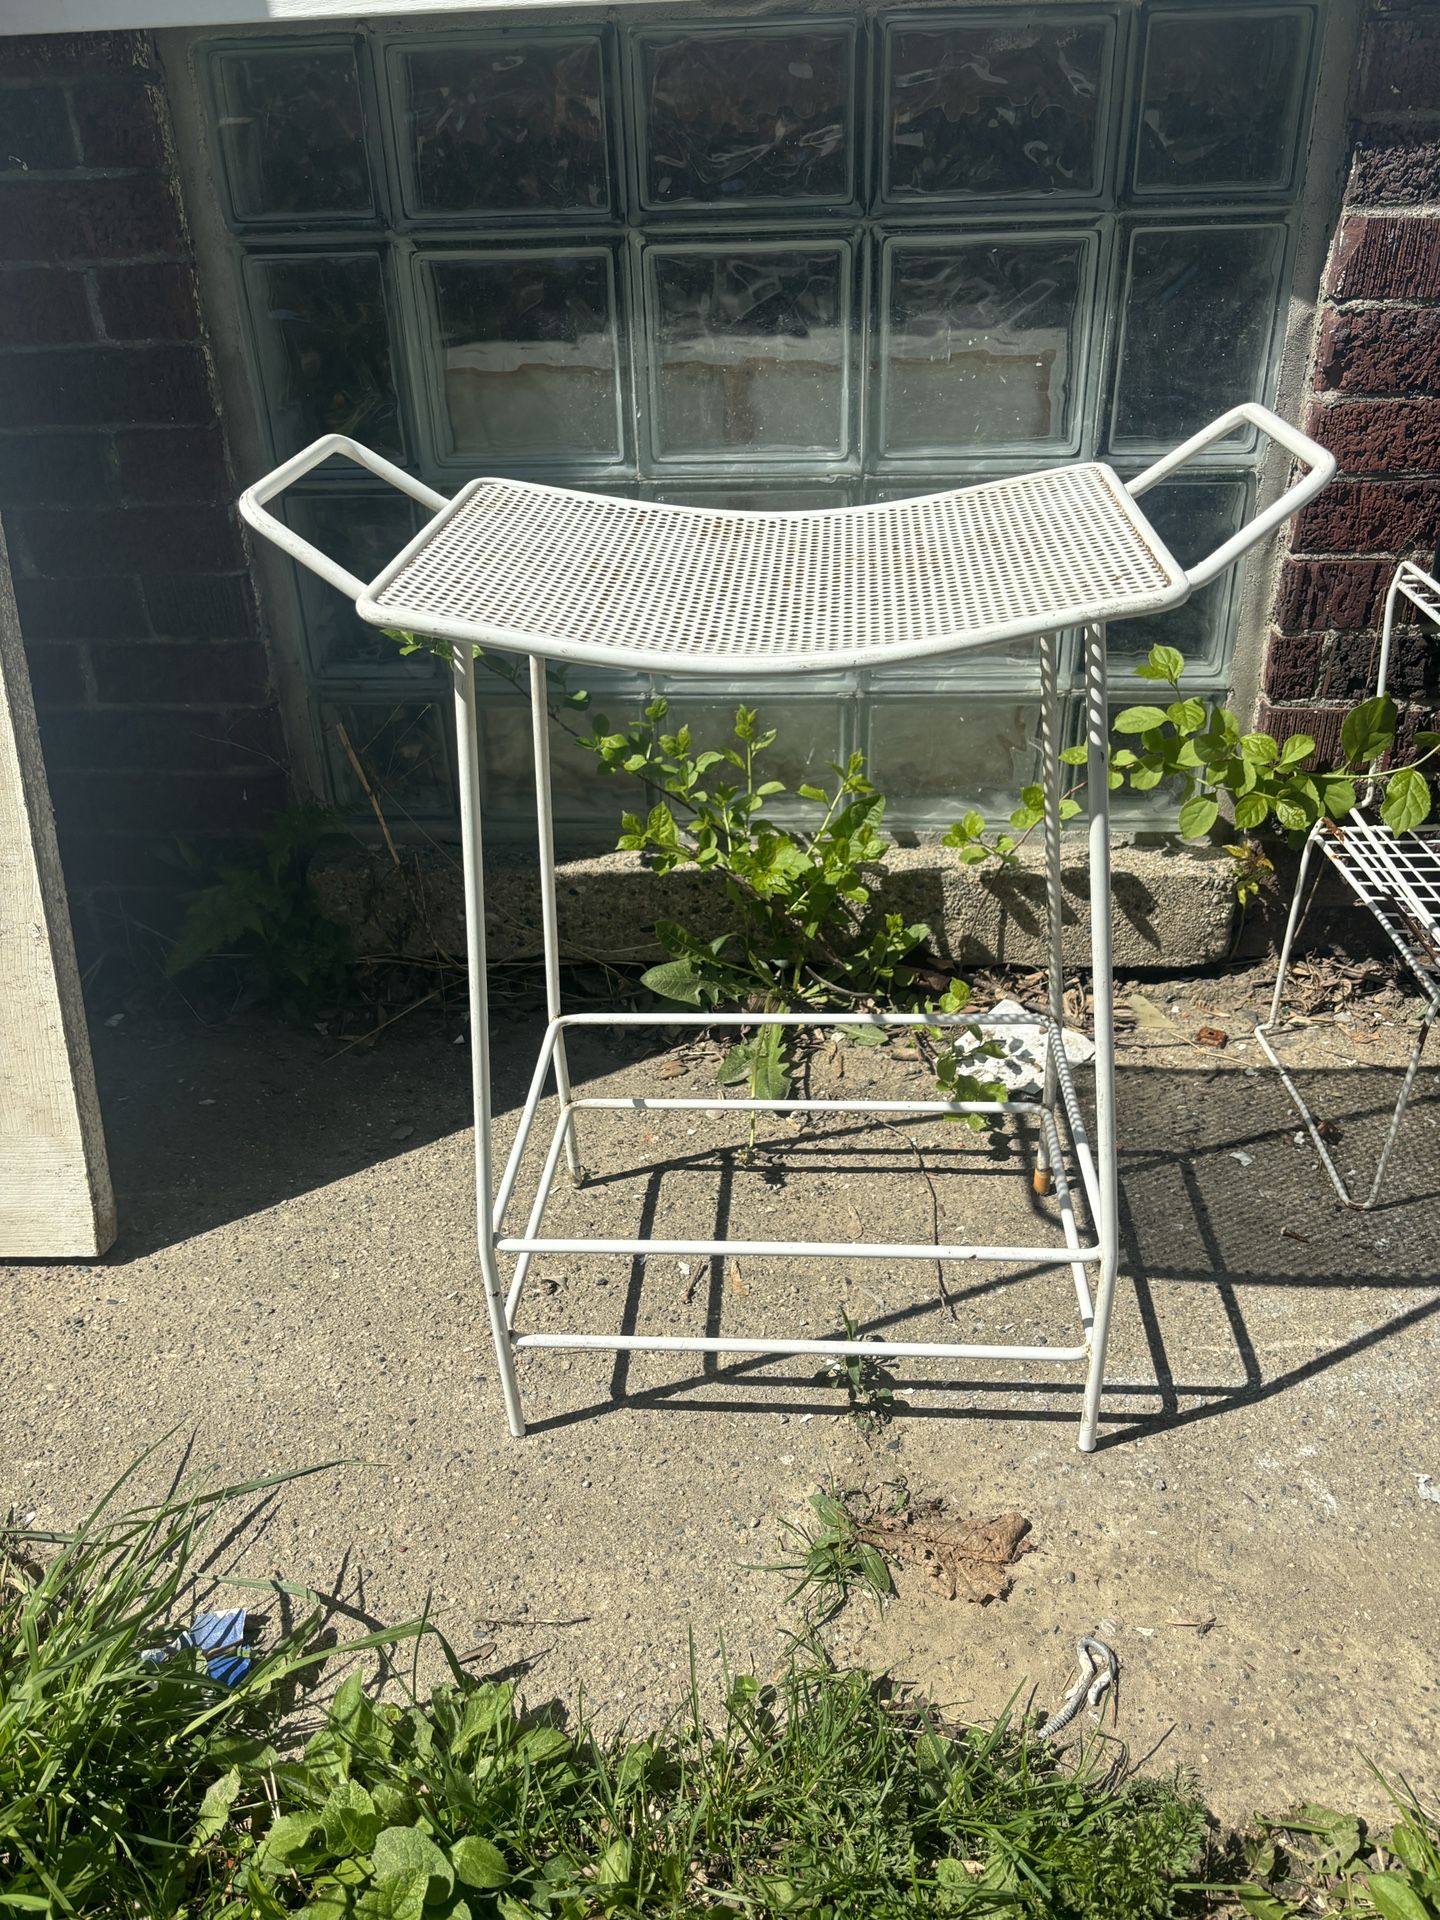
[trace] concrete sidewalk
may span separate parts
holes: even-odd
[[[177,1426],[228,1477],[335,1459],[347,1464],[289,1487],[243,1556],[247,1569],[345,1589],[385,1619],[414,1614],[428,1595],[457,1649],[495,1644],[476,1668],[521,1668],[530,1699],[577,1697],[603,1718],[661,1716],[686,1684],[690,1635],[703,1673],[776,1663],[791,1625],[779,1577],[746,1569],[780,1555],[779,1527],[829,1475],[852,1487],[896,1478],[982,1517],[1012,1507],[1031,1518],[1034,1544],[1007,1603],[971,1608],[909,1575],[882,1621],[854,1606],[831,1634],[839,1654],[892,1668],[961,1714],[992,1715],[1019,1688],[1053,1704],[1068,1684],[1074,1636],[1100,1628],[1123,1660],[1121,1736],[1191,1768],[1225,1817],[1303,1797],[1377,1807],[1364,1756],[1435,1788],[1440,1515],[1416,1476],[1440,1474],[1434,1395],[1440,1371],[1440,1101],[1422,1084],[1384,1212],[1347,1216],[1334,1203],[1238,1016],[1223,1054],[1187,1043],[1207,1010],[1198,987],[1173,1024],[1130,1036],[1121,1059],[1125,1259],[1101,1452],[1077,1456],[1078,1373],[946,1379],[942,1363],[896,1364],[899,1416],[868,1440],[805,1360],[704,1365],[689,1358],[529,1355],[521,1371],[531,1437],[506,1437],[473,1257],[466,1060],[453,1025],[404,1023],[371,1050],[259,1023],[207,1030],[131,1019],[98,1036],[97,1056],[122,1222],[118,1247],[98,1265],[12,1267],[2,1278],[10,1371],[0,1413],[0,1498],[57,1525],[73,1519],[139,1450]],[[825,1238],[977,1237],[1036,1224],[1021,1148],[941,1126],[775,1128],[746,1168],[743,1124],[724,1115],[586,1115],[585,1158],[598,1177],[555,1212],[599,1234],[728,1219],[731,1232]],[[540,1260],[523,1306],[526,1324],[839,1331],[842,1315],[901,1336],[1070,1341],[1075,1317],[1067,1273],[1013,1277],[985,1268],[901,1268],[740,1261],[725,1268]],[[1405,1036],[1355,1021],[1301,1038],[1313,1089],[1357,1163],[1375,1146]],[[637,1060],[589,1036],[574,1065],[589,1091],[705,1090],[713,1071],[702,1050]],[[510,1125],[533,1059],[537,1021],[500,1021],[499,1098]],[[890,1051],[844,1050],[845,1086],[920,1092],[922,1069]],[[813,1092],[835,1091],[839,1061],[818,1057]]]

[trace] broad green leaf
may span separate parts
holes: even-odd
[[[209,1786],[203,1797],[192,1838],[192,1845],[198,1847],[213,1839],[226,1825],[241,1785],[239,1768],[233,1767]]]
[[[262,1839],[255,1855],[255,1864],[262,1872],[276,1870],[320,1839],[323,1833],[321,1818],[317,1813],[293,1813],[281,1815],[270,1827]]]
[[[727,1051],[715,1075],[716,1083],[723,1086],[740,1084],[748,1079],[752,1062],[753,1042],[741,1042]]]
[[[1387,783],[1381,807],[1382,818],[1392,831],[1398,834],[1414,830],[1427,820],[1431,811],[1430,789],[1424,775],[1411,766],[1396,771]]]
[[[398,1872],[382,1876],[360,1894],[351,1910],[356,1920],[423,1920],[430,1877],[421,1869]]]
[[[1165,645],[1158,645],[1151,648],[1146,665],[1150,671],[1144,677],[1156,676],[1172,682],[1180,680],[1185,668],[1184,656],[1176,649]]]
[[[857,1026],[843,1028],[846,1037],[851,1044],[870,1047],[877,1047],[886,1045],[890,1034],[883,1026]]]
[[[1285,740],[1281,745],[1275,763],[1276,771],[1287,771],[1296,767],[1314,752],[1315,744],[1313,737],[1305,733],[1296,733]]]
[[[1167,719],[1166,711],[1150,706],[1137,706],[1124,709],[1116,715],[1112,723],[1113,731],[1124,734],[1138,734],[1165,726]]]
[[[752,1098],[777,1101],[788,1097],[791,1081],[784,1050],[784,1029],[777,1027],[766,1027],[754,1045],[754,1059],[750,1079]]]
[[[1260,732],[1254,732],[1242,736],[1239,745],[1241,756],[1252,765],[1259,767],[1273,765],[1279,753],[1279,744],[1271,734]]]
[[[1341,729],[1341,748],[1347,763],[1366,765],[1384,754],[1394,742],[1397,714],[1395,703],[1388,694],[1381,694],[1360,703],[1347,714]]]
[[[1168,717],[1177,728],[1184,732],[1195,732],[1205,725],[1206,710],[1200,700],[1189,698],[1171,704],[1167,711]]]
[[[828,803],[829,795],[820,787],[810,784],[802,784],[797,789],[798,796],[811,801],[822,804]]]
[[[1296,1907],[1261,1888],[1248,1886],[1237,1889],[1237,1897],[1244,1912],[1255,1920],[1300,1920],[1299,1911]]]
[[[642,976],[642,982],[648,989],[662,998],[697,1007],[701,1004],[701,978],[689,960],[672,960],[650,968]]]
[[[1275,799],[1274,804],[1275,814],[1281,825],[1292,831],[1303,831],[1310,823],[1309,814],[1305,808],[1292,799],[1282,796]]]
[[[1213,797],[1203,794],[1197,794],[1188,799],[1179,810],[1178,822],[1181,836],[1188,839],[1201,838],[1208,834],[1213,827],[1218,816],[1218,804]]]
[[[333,1790],[321,1811],[327,1845],[332,1853],[339,1855],[369,1853],[374,1844],[382,1823],[370,1794],[354,1779],[343,1782]]]
[[[1235,804],[1235,818],[1237,826],[1246,831],[1252,830],[1261,826],[1270,813],[1271,802],[1264,794],[1251,793],[1241,797]]]
[[[422,1894],[422,1900],[438,1900],[453,1889],[454,1873],[446,1856],[428,1835],[415,1826],[394,1826],[382,1830],[376,1837],[372,1852],[375,1871],[381,1879],[421,1876],[429,1882]]]
[[[1065,748],[1058,757],[1065,764],[1075,766],[1085,766],[1088,756],[1088,747],[1082,743]]]
[[[450,1858],[457,1879],[466,1886],[484,1890],[499,1888],[507,1884],[512,1877],[501,1850],[490,1840],[477,1836],[466,1836],[452,1844]]]
[[[1436,1908],[1420,1896],[1406,1880],[1393,1873],[1372,1873],[1366,1883],[1369,1896],[1382,1920],[1435,1920]]]
[[[631,1843],[625,1837],[618,1837],[607,1846],[596,1865],[596,1883],[598,1888],[613,1891],[626,1885],[630,1877],[632,1861]]]
[[[1340,820],[1353,811],[1357,803],[1357,793],[1354,781],[1338,776],[1330,776],[1325,779],[1322,791],[1324,812],[1331,819]]]

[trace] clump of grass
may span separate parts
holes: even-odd
[[[856,1354],[841,1354],[825,1362],[815,1375],[816,1382],[845,1390],[847,1400],[847,1413],[863,1437],[872,1438],[894,1419],[897,1403],[893,1375],[880,1359]],[[854,1341],[858,1336],[857,1325],[848,1312],[841,1310],[846,1339]]]
[[[855,1491],[830,1490],[813,1493],[808,1501],[815,1516],[815,1525],[782,1520],[782,1530],[800,1549],[796,1557],[771,1564],[762,1570],[793,1576],[793,1583],[786,1595],[787,1604],[800,1601],[807,1621],[817,1627],[835,1617],[855,1594],[869,1596],[879,1610],[896,1591],[889,1565],[880,1550],[862,1537],[862,1525],[853,1508],[859,1496]],[[902,1489],[896,1496],[902,1503],[906,1496]]]
[[[1255,1832],[1240,1850],[1248,1879],[1228,1888],[1212,1885],[1210,1894],[1232,1893],[1245,1913],[1259,1920],[1299,1920],[1319,1912],[1350,1920],[1440,1920],[1440,1807],[1424,1804],[1407,1781],[1388,1777],[1374,1770],[1398,1816],[1389,1831],[1372,1835],[1363,1819],[1323,1805],[1307,1803],[1280,1817],[1258,1817]]]
[[[864,1920],[906,1915],[1003,1914],[1058,1920],[1131,1920],[1174,1912],[1174,1884],[1198,1859],[1206,1824],[1196,1800],[1176,1782],[1143,1782],[1085,1760],[1074,1771],[1029,1746],[1006,1717],[983,1731],[954,1731],[892,1699],[870,1674],[833,1671],[812,1650],[772,1686],[745,1677],[732,1683],[718,1730],[705,1726],[694,1690],[688,1719],[650,1740],[608,1739],[524,1719],[510,1687],[458,1677],[422,1707],[372,1706],[352,1679],[337,1697],[328,1722],[294,1762],[271,1769],[272,1797],[252,1797],[242,1833],[227,1842],[240,1853],[233,1916],[301,1911],[319,1920],[351,1914],[451,1920],[592,1920],[592,1916],[795,1915]]]
[[[1373,1839],[1358,1820],[1314,1806],[1268,1824],[1225,1885],[1206,1852],[1207,1816],[1186,1781],[1137,1777],[1111,1742],[1055,1753],[1008,1711],[989,1727],[955,1728],[865,1671],[836,1671],[810,1634],[799,1638],[779,1680],[733,1679],[716,1724],[705,1719],[693,1670],[687,1711],[645,1739],[525,1712],[513,1686],[471,1675],[423,1620],[327,1648],[316,1641],[327,1607],[305,1589],[254,1582],[316,1603],[229,1691],[211,1680],[198,1656],[144,1663],[207,1603],[208,1566],[285,1474],[121,1511],[128,1474],[71,1535],[0,1530],[0,1914],[182,1920],[676,1920],[705,1913],[866,1920],[955,1915],[1044,1920],[1150,1920],[1239,1909],[1266,1920],[1329,1912],[1361,1920],[1440,1920],[1440,1819],[1398,1784],[1394,1829]],[[295,1720],[294,1683],[338,1656],[430,1635],[451,1676],[422,1698],[413,1671],[400,1699],[372,1699],[357,1667],[303,1730]],[[889,1583],[884,1563],[865,1563],[842,1497],[817,1495],[815,1586]]]
[[[142,1661],[142,1653],[166,1645],[207,1600],[206,1558],[246,1506],[296,1474],[274,1475],[125,1510],[120,1503],[149,1454],[122,1475],[72,1534],[0,1526],[0,1913],[138,1915],[148,1920],[204,1910],[188,1903],[216,1864],[210,1841],[225,1812],[214,1791],[233,1756],[262,1750],[258,1732],[279,1723],[287,1683],[333,1654],[313,1645],[324,1612],[320,1606],[279,1635],[240,1686],[229,1690],[210,1678],[200,1654],[178,1652],[158,1666]]]

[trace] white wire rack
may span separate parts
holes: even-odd
[[[1106,624],[1177,605],[1315,495],[1334,471],[1333,457],[1265,409],[1248,403],[1225,414],[1127,485],[1105,464],[1084,464],[900,503],[839,511],[765,515],[643,504],[506,480],[475,480],[449,501],[358,444],[332,434],[293,458],[241,496],[250,525],[351,598],[366,621],[452,640],[467,916],[479,1260],[510,1431],[524,1434],[514,1357],[529,1348],[886,1356],[1083,1365],[1080,1449],[1094,1448],[1118,1257],[1111,962]],[[545,681],[546,658],[702,674],[774,674],[953,653],[1033,636],[1039,640],[1049,962],[1043,1083],[1038,1099],[1000,1101],[578,1097],[571,1086],[565,1039],[576,1027],[905,1028],[978,1024],[974,1017],[913,1013],[568,1014],[562,1010]],[[934,1116],[978,1113],[1034,1130],[1036,1191],[1054,1196],[1055,1235],[1036,1244],[909,1244],[596,1236],[543,1231],[561,1162],[581,1181],[579,1129],[585,1111],[600,1109]],[[988,1262],[1071,1272],[1079,1334],[1070,1346],[524,1329],[519,1313],[532,1260],[547,1255]],[[529,656],[548,1022],[514,1142],[497,1182],[493,1143],[474,651],[480,646]],[[1096,1047],[1093,1128],[1088,1130],[1063,1046],[1059,636],[1084,627],[1089,877]],[[1178,567],[1136,501],[1209,443],[1245,424],[1270,435],[1306,465],[1306,475],[1195,568]],[[298,478],[337,454],[355,461],[430,508],[431,520],[373,582],[364,583],[271,516],[266,504]],[[532,1148],[540,1105],[553,1085],[558,1108],[523,1227],[511,1220],[518,1178]]]
[[[1373,794],[1340,824],[1319,821],[1307,839],[1300,864],[1269,1015],[1256,1029],[1257,1039],[1282,1079],[1343,1206],[1367,1211],[1377,1204],[1434,1021],[1440,1013],[1440,828],[1397,835],[1373,812]],[[1323,1128],[1270,1038],[1285,1026],[1282,1007],[1295,936],[1305,908],[1307,876],[1317,848],[1382,928],[1418,983],[1422,1012],[1389,1127],[1366,1197],[1356,1199],[1334,1159]],[[1440,582],[1408,560],[1399,564],[1386,595],[1375,691],[1385,693],[1397,610],[1403,601],[1440,630]]]

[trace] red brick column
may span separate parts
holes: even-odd
[[[173,917],[174,868],[156,859],[156,847],[180,834],[225,834],[260,824],[285,802],[283,754],[240,533],[230,503],[234,496],[173,155],[167,101],[147,37],[115,33],[0,40],[0,493],[67,878],[82,943],[116,942],[118,892],[134,918]]]
[[[1440,536],[1440,7],[1424,0],[1419,5],[1372,6],[1365,28],[1352,108],[1349,169],[1345,196],[1327,264],[1311,371],[1307,429],[1337,454],[1341,474],[1295,524],[1276,599],[1264,676],[1260,722],[1283,734],[1305,730],[1327,748],[1335,742],[1344,702],[1365,690],[1374,669],[1383,597],[1397,557],[1409,556],[1430,568]],[[1437,696],[1440,650],[1412,628],[1401,632],[1391,668],[1392,691],[1410,707],[1408,725],[1422,725]]]

